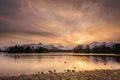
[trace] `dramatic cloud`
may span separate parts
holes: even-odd
[[[120,13],[120,1],[118,0],[0,0],[0,42],[0,46],[16,44],[33,43],[38,43],[40,42],[48,44],[51,43],[56,44],[61,43],[65,45],[75,45],[79,43],[83,43],[82,44],[91,42],[96,41],[120,41]]]

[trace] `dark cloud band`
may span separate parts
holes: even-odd
[[[77,40],[81,40],[81,42],[85,40],[87,36],[88,39],[89,37],[89,41],[96,41],[94,40],[102,41],[119,41],[120,37],[117,35],[120,35],[119,30],[120,32],[120,27],[119,29],[120,23],[120,0],[0,0],[0,36],[2,41],[8,37],[10,37],[15,34],[19,36],[36,36],[40,38],[44,37],[47,41],[48,40],[54,37],[58,43],[62,41],[64,43],[68,42],[69,43],[73,43]],[[104,35],[102,40],[99,37],[102,35]],[[96,33],[94,38],[92,37],[93,33]],[[81,36],[80,38],[78,37]]]

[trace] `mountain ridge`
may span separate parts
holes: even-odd
[[[16,52],[21,53],[22,50],[22,53],[29,53],[33,52],[31,53],[48,52],[68,52],[83,53],[120,53],[120,42],[91,42],[93,43],[85,44],[80,44],[75,47],[66,46],[58,45],[56,46],[52,44],[46,44],[48,45],[40,43],[36,44],[29,44],[15,45],[7,47],[0,48],[0,51],[4,52],[13,53],[11,52],[15,53]],[[19,51],[16,51],[17,50]]]
[[[81,53],[85,52],[83,53],[120,53],[120,42],[94,42],[87,44],[83,45],[79,45],[81,44],[77,45],[74,49],[74,52],[78,53],[82,52]]]
[[[59,45],[60,46],[56,46],[52,44],[45,45],[41,43],[37,43],[39,44],[29,44],[15,45],[7,47],[0,48],[1,51],[4,52],[8,52],[13,48],[20,48],[24,49],[29,48],[30,51],[31,49],[30,53],[31,51],[35,52],[35,50],[39,48],[43,48],[49,51],[46,52],[69,52],[73,50],[73,47],[67,47]],[[18,50],[17,52],[19,52]],[[24,50],[23,52],[25,52]]]

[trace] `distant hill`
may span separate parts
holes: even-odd
[[[7,47],[4,47],[0,49],[2,52],[15,53],[41,53],[54,52],[72,52],[73,51],[73,47],[65,47],[61,45],[57,46],[51,45],[53,44],[45,45],[41,43],[37,44],[29,44],[19,45],[15,45]]]
[[[0,48],[1,53],[2,52],[15,53],[40,53],[55,52],[68,52],[83,53],[115,53],[120,54],[120,42],[92,42],[92,43],[84,45],[77,45],[75,48],[71,47],[67,47],[60,45],[56,46],[51,44],[47,45],[41,44],[43,43],[35,44],[31,44],[15,45],[7,47]]]
[[[84,45],[78,45],[74,48],[74,52],[77,53],[118,53],[119,55],[120,51],[120,42],[92,42],[92,43]]]

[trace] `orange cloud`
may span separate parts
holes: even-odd
[[[19,44],[26,43],[39,43],[39,42],[47,44],[52,44],[61,43],[65,45],[72,45],[74,46],[78,44],[78,43],[82,44],[89,43],[95,41],[120,41],[119,33],[120,31],[119,15],[120,13],[119,8],[120,8],[119,4],[120,2],[117,0],[89,0],[38,0],[23,0],[17,1],[13,0],[9,1],[5,1],[1,0],[0,3],[0,31],[1,42],[0,40],[1,46],[14,44],[21,43]]]

